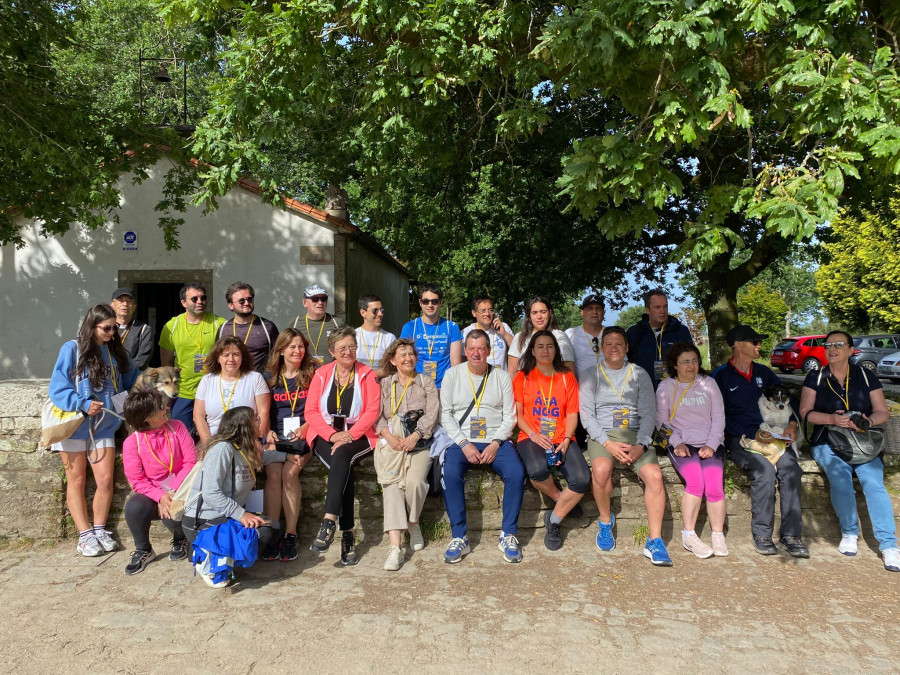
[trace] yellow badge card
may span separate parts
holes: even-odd
[[[629,428],[629,414],[630,412],[628,408],[622,408],[613,410],[613,428],[620,429],[625,429]]]
[[[207,355],[205,354],[194,354],[194,373],[202,373],[204,370],[204,366]]]
[[[437,375],[437,361],[431,360],[423,360],[423,374],[428,377],[436,381]]]
[[[486,418],[478,416],[474,416],[470,418],[470,438],[482,440],[486,440],[487,436],[486,431]]]

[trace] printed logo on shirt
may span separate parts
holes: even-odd
[[[763,381],[761,377],[757,376],[755,379],[756,385],[760,388],[764,387],[763,386]]]
[[[557,397],[551,397],[548,403],[545,401],[542,394],[538,393],[533,404],[532,416],[536,418],[547,417],[554,417],[558,418],[560,415],[560,411]]]
[[[307,396],[308,390],[302,390],[302,391],[275,393],[273,393],[273,400],[276,402],[291,402],[300,399],[305,399]]]

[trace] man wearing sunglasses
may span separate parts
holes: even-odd
[[[173,317],[165,324],[159,339],[161,366],[177,366],[180,370],[180,380],[178,396],[173,402],[171,418],[179,420],[194,434],[193,409],[198,385],[205,372],[204,361],[215,343],[218,328],[224,323],[225,319],[207,311],[207,291],[200,283],[188,282],[180,290],[180,301],[186,312]]]
[[[356,329],[357,341],[357,360],[374,369],[379,371],[381,359],[388,346],[396,340],[396,335],[381,329],[385,312],[381,298],[376,295],[363,295],[358,302],[358,308],[363,321],[362,326]]]
[[[778,551],[772,540],[776,489],[776,482],[780,493],[781,522],[779,532],[779,543],[792,557],[809,558],[809,552],[802,542],[801,483],[802,473],[797,456],[791,451],[785,452],[773,466],[764,455],[751,452],[740,445],[741,437],[754,438],[763,420],[758,401],[766,388],[782,384],[773,371],[754,361],[759,357],[761,342],[768,337],[745,325],[739,325],[728,332],[726,339],[734,354],[727,362],[712,373],[722,393],[726,419],[724,446],[731,460],[748,474],[751,481],[751,527],[754,546],[760,555],[774,555]],[[793,442],[797,439],[798,423],[792,419],[786,431]],[[796,400],[791,404],[795,411],[799,409]]]
[[[473,329],[481,329],[487,334],[490,340],[490,352],[487,360],[489,365],[506,370],[507,350],[513,339],[514,335],[511,327],[507,324],[495,313],[493,300],[487,294],[478,294],[472,302],[472,315],[476,321],[463,329],[462,335],[463,341]]]
[[[226,290],[225,296],[229,309],[233,312],[234,317],[221,326],[217,334],[217,339],[227,336],[234,336],[241,340],[247,347],[253,359],[254,367],[260,374],[264,371],[267,358],[271,349],[273,340],[278,334],[278,329],[272,321],[255,315],[255,291],[250,284],[243,282],[234,282]]]
[[[404,325],[400,337],[414,340],[418,354],[416,365],[417,371],[433,379],[437,388],[440,389],[444,374],[449,368],[462,363],[462,338],[460,330],[456,323],[440,317],[440,310],[442,302],[442,292],[439,285],[428,283],[420,286],[419,293],[419,304],[422,310],[422,315]]]
[[[334,360],[328,350],[328,334],[335,329],[343,325],[342,319],[333,316],[327,312],[328,294],[326,290],[318,284],[314,284],[305,288],[302,302],[306,311],[305,315],[298,315],[293,323],[293,327],[300,330],[306,338],[309,344],[308,353],[321,364],[329,363]]]

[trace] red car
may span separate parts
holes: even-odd
[[[782,373],[789,373],[797,369],[805,373],[813,370],[817,370],[827,363],[824,346],[825,335],[786,338],[775,346],[770,358],[771,365],[778,368]]]

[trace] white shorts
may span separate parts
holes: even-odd
[[[107,448],[115,448],[115,442],[114,438],[108,438],[94,439],[93,442],[89,439],[72,439],[70,438],[51,445],[50,449],[54,452],[63,452],[72,453],[94,451]]]

